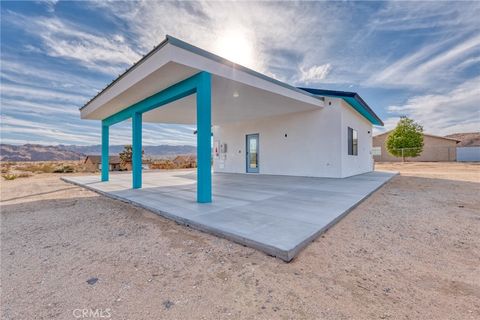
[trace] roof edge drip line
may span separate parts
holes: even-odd
[[[304,88],[300,87],[299,89],[301,89],[313,94],[318,95],[338,98],[342,98],[346,102],[354,109],[374,125],[383,126],[384,124],[383,122],[368,105],[356,92],[352,92],[329,90],[310,88]]]

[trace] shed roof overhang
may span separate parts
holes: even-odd
[[[123,110],[136,103],[202,71],[212,74],[212,124],[228,123],[322,108],[324,104],[323,98],[281,82],[239,65],[172,37],[168,35],[163,42],[114,81],[80,109],[82,119],[90,119],[103,120]],[[188,124],[196,124],[195,93],[165,106],[146,112],[142,119],[147,122],[154,122]]]

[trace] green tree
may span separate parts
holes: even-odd
[[[132,145],[125,145],[123,151],[119,153],[119,154],[121,165],[125,167],[128,164],[132,162],[132,156],[133,152],[132,149]],[[142,157],[143,159],[144,152],[143,148],[142,151]]]
[[[396,128],[390,132],[385,142],[385,147],[390,154],[396,157],[402,157],[403,162],[408,157],[416,157],[420,155],[423,150],[423,127],[408,117],[402,117],[397,124]]]

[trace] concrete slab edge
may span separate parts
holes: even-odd
[[[289,262],[301,251],[312,242],[318,238],[318,237],[326,232],[346,216],[354,209],[367,199],[374,193],[377,191],[392,179],[400,173],[398,172],[391,172],[394,174],[391,176],[370,192],[364,197],[350,207],[337,217],[324,227],[307,238],[295,247],[295,248],[288,250],[287,259],[288,260],[282,259]]]
[[[292,249],[288,250],[280,249],[276,247],[270,246],[227,232],[184,218],[176,216],[164,211],[130,200],[123,198],[107,192],[102,191],[88,185],[77,182],[66,177],[60,177],[62,181],[82,187],[109,198],[133,205],[140,208],[145,209],[165,218],[173,221],[179,224],[232,241],[241,245],[247,246],[263,252],[271,256],[277,257],[286,262],[292,261],[295,256],[308,245],[321,235],[327,231],[337,223],[355,208],[388,182],[394,177],[398,175],[398,171],[384,181],[377,187],[356,203],[346,210],[340,215],[333,220],[326,226],[313,234]]]
[[[183,225],[190,227],[196,230],[204,232],[212,235],[232,241],[238,244],[252,248],[263,252],[268,255],[276,257],[288,262],[290,261],[288,251],[280,249],[276,247],[270,246],[221,230],[181,217],[176,216],[164,211],[127,199],[115,195],[107,192],[102,191],[90,186],[69,179],[65,177],[61,177],[60,179],[65,182],[87,189],[103,196],[129,204],[152,212],[162,217]]]

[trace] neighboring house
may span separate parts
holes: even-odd
[[[86,171],[95,172],[101,170],[101,156],[97,155],[87,155],[84,161],[84,166]],[[118,156],[109,156],[109,171],[118,171],[122,170],[121,166],[120,157]]]
[[[213,172],[218,172],[341,178],[372,171],[372,125],[382,126],[383,122],[359,95],[353,92],[347,92],[295,87],[231,62],[211,53],[167,35],[165,40],[109,85],[80,109],[82,119],[100,120],[102,125],[102,153],[105,163],[108,156],[109,126],[132,119],[133,173],[132,188],[142,188],[142,123],[146,122],[196,125],[197,130],[197,202],[211,202],[212,132],[213,136]],[[109,181],[108,170],[102,170],[102,181]]]
[[[432,135],[424,133],[424,145],[422,153],[418,157],[408,158],[404,161],[415,161],[426,162],[430,161],[434,162],[445,161],[456,161],[456,151],[457,143],[461,141],[456,139]],[[395,157],[389,154],[385,146],[385,142],[390,131],[373,137],[374,156],[373,157],[376,162],[401,162],[403,157]]]

